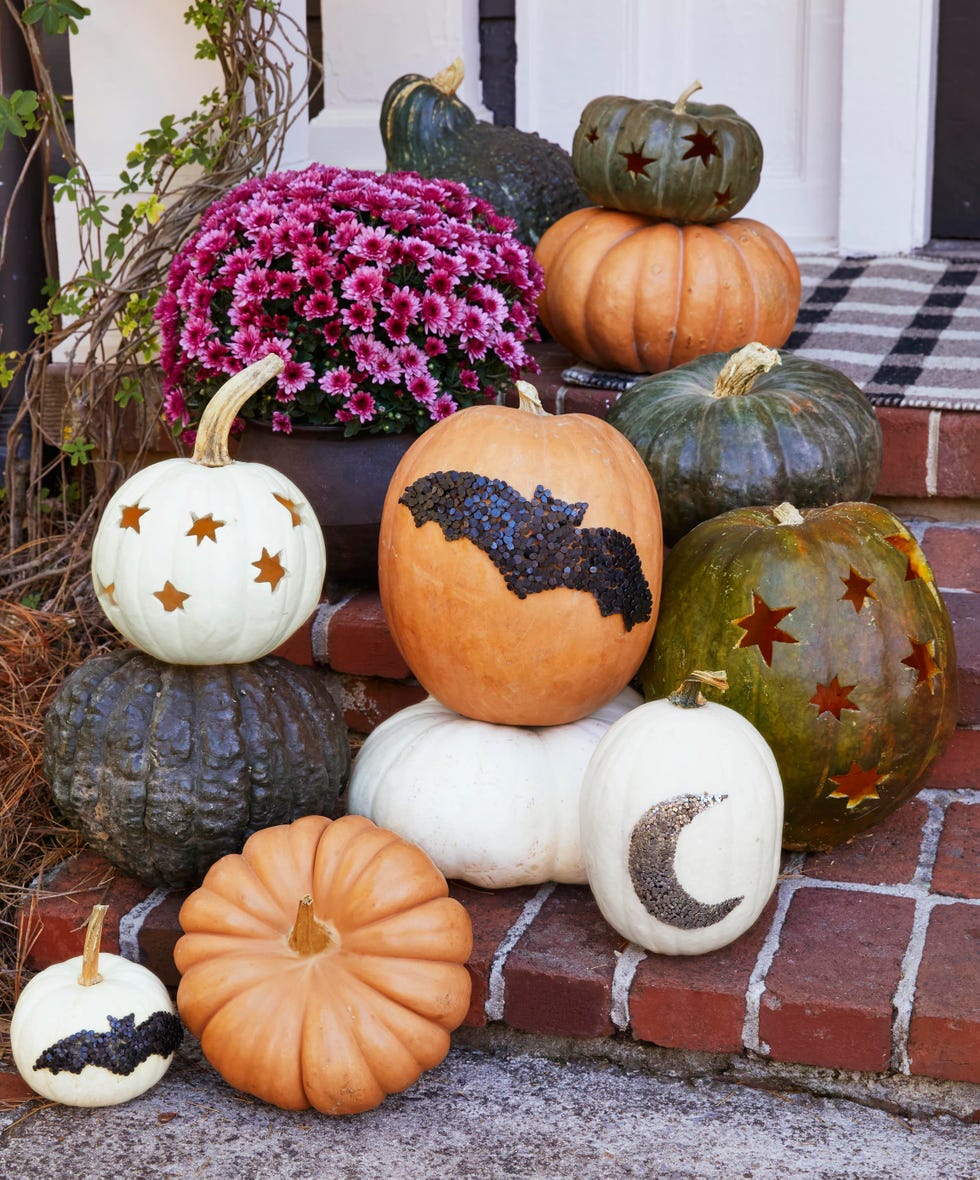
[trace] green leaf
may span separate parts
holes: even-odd
[[[71,0],[33,0],[23,9],[22,18],[25,24],[32,25],[41,22],[44,32],[50,35],[62,34],[66,32],[78,33],[77,21],[90,14],[91,10]]]

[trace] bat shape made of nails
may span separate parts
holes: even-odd
[[[101,1032],[83,1030],[57,1041],[41,1053],[34,1065],[35,1070],[47,1069],[56,1074],[61,1071],[78,1074],[88,1065],[100,1066],[120,1076],[128,1076],[144,1061],[155,1053],[168,1058],[182,1041],[183,1030],[180,1020],[171,1013],[157,1011],[136,1025],[134,1013],[119,1018],[108,1015],[109,1030]]]

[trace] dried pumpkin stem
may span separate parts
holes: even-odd
[[[526,381],[517,380],[516,385],[519,398],[518,409],[536,416],[550,416],[548,411],[543,407],[535,387]]]
[[[101,982],[103,978],[98,970],[101,941],[104,921],[108,906],[103,903],[93,907],[87,924],[82,959],[82,966],[78,981],[81,986],[88,987]]]
[[[685,114],[687,101],[693,93],[702,88],[702,84],[696,80],[685,89],[676,101],[673,107],[674,114]]]
[[[461,57],[457,57],[451,64],[433,76],[429,80],[434,87],[447,96],[455,95],[464,78],[464,65]]]
[[[778,352],[758,342],[751,342],[730,356],[719,373],[712,391],[713,396],[719,398],[745,395],[750,392],[758,376],[782,362]]]
[[[290,949],[303,956],[315,955],[329,948],[334,942],[329,932],[317,919],[313,911],[313,900],[309,894],[300,899],[296,919],[288,940]]]
[[[682,708],[696,708],[704,705],[708,702],[700,690],[701,683],[725,692],[728,688],[727,676],[724,670],[710,671],[695,670],[690,673],[676,690],[668,696],[669,703]]]
[[[788,502],[783,502],[777,506],[772,510],[778,524],[783,525],[795,526],[804,523],[804,517],[795,506]]]
[[[277,354],[271,353],[233,376],[221,386],[206,406],[199,424],[191,461],[209,467],[228,466],[232,461],[228,447],[229,436],[236,416],[246,401],[270,379],[282,371],[285,362]]]

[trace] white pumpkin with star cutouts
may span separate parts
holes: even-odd
[[[231,424],[244,402],[283,368],[281,358],[271,354],[232,377],[211,399],[200,422],[193,455],[150,464],[129,478],[109,500],[93,542],[92,573],[97,598],[111,623],[132,643],[163,662],[200,665],[249,662],[272,652],[303,624],[319,602],[326,568],[326,554],[321,527],[300,489],[280,472],[263,464],[232,461],[227,447]]]

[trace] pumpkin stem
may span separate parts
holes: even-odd
[[[685,89],[676,101],[673,107],[674,114],[685,114],[687,101],[693,93],[702,88],[702,84],[696,80]]]
[[[109,906],[104,904],[94,905],[88,920],[83,950],[81,972],[77,981],[81,986],[88,987],[102,982],[103,978],[98,969],[103,923]]]
[[[447,96],[454,96],[464,78],[464,65],[461,57],[457,57],[451,64],[433,76],[429,80],[434,87]]]
[[[328,928],[318,921],[313,911],[313,900],[309,894],[300,899],[296,919],[288,940],[290,949],[303,956],[318,954],[330,947],[334,940]]]
[[[773,508],[773,514],[780,525],[799,525],[804,522],[804,518],[797,508],[790,503],[785,502]]]
[[[519,397],[518,409],[536,416],[550,416],[548,411],[544,408],[534,386],[527,382],[518,380],[516,386]]]
[[[219,388],[206,407],[199,424],[191,461],[209,467],[229,466],[232,461],[228,447],[229,436],[234,419],[249,397],[284,368],[284,360],[273,352],[234,375]]]
[[[728,690],[728,682],[725,670],[711,671],[696,670],[691,672],[678,688],[668,696],[669,703],[682,708],[696,708],[704,705],[708,702],[700,690],[700,684],[706,684],[723,692]]]
[[[782,362],[778,352],[758,342],[751,342],[730,356],[719,373],[712,391],[713,396],[719,398],[744,395],[750,392],[758,376]]]

